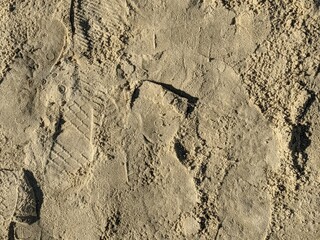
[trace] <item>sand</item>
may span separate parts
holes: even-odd
[[[316,0],[52,0],[33,0],[27,1],[1,0],[0,6],[0,239],[58,240],[157,239],[215,239],[320,240],[320,111],[319,93],[320,89],[320,2]]]

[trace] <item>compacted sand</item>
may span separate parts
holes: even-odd
[[[320,81],[320,2],[315,0],[57,0],[0,0],[0,239],[58,240],[157,239],[193,239],[208,240],[261,239],[320,240],[320,105],[319,101]]]

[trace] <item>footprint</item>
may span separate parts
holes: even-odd
[[[19,180],[16,173],[14,171],[6,170],[1,169],[0,172],[0,238],[3,239],[6,237],[10,223],[13,218],[16,207],[16,204],[18,196]]]
[[[39,65],[39,68],[35,71],[34,75],[37,79],[41,80],[46,78],[52,70],[61,57],[63,53],[66,43],[67,32],[66,28],[63,23],[55,19],[45,21],[47,22],[42,23],[45,25],[39,33],[37,39],[35,39],[35,43],[38,42],[41,47],[31,56],[34,61]]]
[[[30,225],[23,223],[17,222],[13,222],[10,227],[11,229],[8,237],[9,237],[10,240],[22,239],[27,240],[40,240],[42,236],[41,230],[40,226],[36,223]]]
[[[280,163],[277,154],[277,139],[268,123],[257,109],[247,101],[246,95],[233,69],[227,66],[224,71],[214,84],[207,86],[205,102],[199,106],[200,116],[199,132],[213,153],[206,166],[205,176],[211,179],[206,186],[209,201],[216,207],[216,214],[220,221],[217,236],[222,239],[245,238],[252,239],[265,237],[268,229],[271,217],[272,199],[268,191],[267,172],[272,170],[277,171]]]
[[[106,34],[120,35],[122,32],[126,23],[126,19],[127,11],[125,1],[117,1],[113,0],[109,1],[89,0],[73,0],[71,5],[71,13],[72,33],[73,31],[76,46],[75,49],[81,53],[88,57],[91,56],[94,47],[94,43],[96,39],[100,37],[105,38],[103,41],[111,41],[106,39]],[[100,24],[95,24],[97,20]],[[98,40],[101,42],[101,39]]]
[[[10,126],[10,139],[13,139],[14,144],[22,144],[31,139],[29,135],[25,133],[27,128],[34,130],[38,125],[37,118],[43,107],[43,102],[38,100],[38,96],[41,91],[39,88],[41,84],[59,60],[62,54],[65,44],[66,30],[63,24],[59,20],[43,21],[44,29],[38,33],[38,37],[34,39],[33,45],[21,50],[21,57],[16,58],[14,62],[10,65],[11,70],[7,74],[1,85],[0,92],[0,100],[2,103],[0,107],[1,114],[0,119],[3,126]]]
[[[119,227],[119,232],[123,231],[122,226],[129,226],[135,230],[148,228],[152,234],[155,234],[152,229],[157,229],[159,236],[174,236],[174,233],[169,230],[171,225],[178,220],[180,215],[192,211],[198,200],[198,196],[193,177],[189,173],[185,166],[178,160],[173,146],[174,142],[174,138],[182,122],[186,118],[187,112],[190,102],[188,98],[182,96],[177,89],[160,83],[145,81],[136,91],[135,95],[131,102],[132,110],[127,131],[126,147],[127,155],[129,178],[129,184],[133,190],[124,196],[123,203],[125,207],[137,208],[142,205],[144,210],[139,212],[139,222],[136,221],[136,216],[123,213],[123,222]]]
[[[32,172],[27,170],[20,172],[8,170],[0,170],[0,182],[1,180],[0,189],[0,235],[1,239],[7,237],[10,239],[14,239],[15,232],[18,225],[24,226],[28,229],[32,225],[36,224],[40,218],[40,212],[43,199],[43,194]],[[35,239],[33,238],[17,238],[20,239]],[[25,230],[26,234],[29,230]],[[41,233],[39,229],[37,233]]]
[[[32,172],[24,169],[20,185],[18,189],[18,195],[15,213],[14,214],[14,219],[18,222],[30,224],[34,223],[40,219],[40,213],[41,207],[43,200],[43,194]]]
[[[93,139],[93,129],[94,125],[93,120],[93,109],[90,104],[87,103],[86,99],[80,96],[69,101],[66,105],[60,119],[61,125],[58,130],[56,138],[53,143],[48,162],[45,169],[46,175],[51,187],[59,187],[66,188],[68,184],[70,186],[72,180],[71,176],[80,175],[84,174],[88,170],[88,166],[93,162],[93,154],[94,152],[92,143]],[[69,178],[69,183],[65,181]]]
[[[200,32],[197,51],[199,54],[209,58],[223,60],[227,63],[232,65],[232,64],[242,60],[254,51],[256,47],[265,39],[270,31],[270,24],[268,14],[264,13],[255,14],[250,11],[237,14],[223,8],[218,8],[213,11],[209,21],[202,23],[201,28],[204,30]]]

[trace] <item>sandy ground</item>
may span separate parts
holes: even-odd
[[[0,239],[58,240],[157,239],[253,239],[320,240],[320,105],[319,100],[320,82],[320,2],[315,0],[57,0],[0,0],[0,233]]]

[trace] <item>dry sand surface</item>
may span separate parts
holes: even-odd
[[[320,240],[320,1],[314,0],[0,0],[0,239],[57,240],[158,239],[241,240]]]

